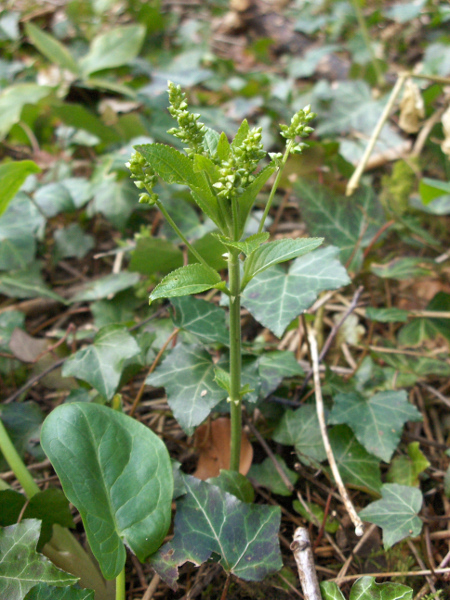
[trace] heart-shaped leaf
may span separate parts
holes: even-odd
[[[171,303],[175,310],[172,318],[175,326],[186,330],[198,337],[203,343],[220,343],[226,345],[229,343],[229,332],[226,326],[226,322],[225,311],[212,303],[189,296],[172,298]]]
[[[165,445],[151,430],[130,417],[101,405],[84,403],[73,403],[60,406],[51,413],[45,422],[42,431],[42,446],[50,459],[61,481],[66,496],[80,512],[90,546],[106,579],[113,579],[119,574],[125,563],[126,554],[124,543],[143,561],[159,548],[170,525],[173,482],[171,462]]]

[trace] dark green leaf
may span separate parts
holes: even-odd
[[[139,354],[140,350],[135,340],[124,327],[117,325],[112,325],[102,328],[95,337],[92,344],[80,350],[65,361],[62,372],[63,376],[74,376],[91,384],[104,398],[111,399],[115,393],[119,384],[123,366],[125,360]]]
[[[30,519],[0,530],[0,597],[10,600],[24,600],[26,594],[36,585],[41,582],[60,587],[77,583],[77,578],[56,568],[47,558],[36,552],[36,545],[39,539],[41,522],[35,519]]]
[[[115,179],[110,178],[104,180],[95,191],[94,197],[88,208],[88,216],[98,213],[103,214],[117,229],[124,229],[128,219],[137,205],[136,189],[127,179],[116,183]]]
[[[404,424],[408,421],[421,421],[422,417],[419,411],[408,401],[407,392],[403,391],[389,391],[377,393],[369,399],[357,393],[339,394],[334,398],[334,406],[329,417],[329,423],[345,423],[353,430],[358,440],[366,449],[370,453],[388,463],[400,440]]]
[[[214,364],[210,355],[202,347],[178,345],[163,361],[147,379],[146,383],[155,387],[165,386],[169,405],[173,411],[175,417],[180,425],[188,435],[192,434],[195,427],[199,424],[209,415],[211,411],[222,399],[226,398],[227,394],[214,380]]]
[[[304,375],[304,371],[297,361],[293,353],[286,351],[273,351],[265,352],[258,360],[258,365],[260,381],[260,394],[262,398],[266,398],[269,394],[275,390],[284,378]]]
[[[199,293],[214,288],[219,288],[223,287],[220,275],[212,269],[207,267],[202,264],[197,263],[181,267],[172,272],[162,279],[162,280],[154,289],[150,295],[150,303],[156,299],[183,296]]]
[[[1,418],[16,449],[21,457],[27,452],[39,459],[44,458],[39,442],[40,432],[40,428],[44,418],[44,414],[41,408],[34,402],[28,401],[28,402],[5,404],[1,405],[0,414]]]
[[[94,591],[83,589],[77,589],[74,587],[70,587],[58,588],[44,584],[40,584],[36,586],[26,595],[25,600],[94,600]]]
[[[100,300],[114,295],[135,285],[139,280],[139,274],[125,271],[121,271],[120,273],[115,273],[108,275],[89,283],[79,292],[72,298],[72,302],[83,302]]]
[[[91,112],[81,105],[67,102],[60,103],[53,103],[52,108],[54,116],[60,118],[66,125],[74,127],[78,129],[84,130],[99,138],[103,143],[107,144],[116,143],[121,141],[121,136],[113,127],[105,125],[98,116]]]
[[[183,256],[182,251],[170,242],[163,239],[153,238],[145,236],[138,236],[136,248],[133,252],[129,267],[130,271],[136,271],[145,275],[152,275],[159,272],[165,274],[183,265]]]
[[[172,298],[171,303],[174,307],[173,320],[175,326],[186,330],[198,337],[203,343],[219,343],[227,346],[229,342],[229,334],[226,323],[225,311],[212,303],[189,296]]]
[[[388,582],[377,584],[374,577],[364,576],[355,582],[351,590],[349,600],[412,600],[413,596],[413,589],[398,583],[392,583]],[[324,581],[320,584],[323,600],[345,600],[344,596],[335,582]]]
[[[242,503],[236,497],[194,477],[186,476],[184,481],[188,492],[177,503],[174,538],[160,549],[151,561],[151,565],[166,583],[175,589],[178,576],[178,567],[188,561],[198,565],[206,561],[214,553],[220,556],[220,563],[226,571],[248,581],[260,581],[268,574],[280,569],[282,565],[277,534],[280,523],[280,508]]]
[[[362,519],[375,524],[382,528],[383,532],[383,542],[386,550],[396,543],[410,536],[414,536],[419,535],[422,529],[422,523],[418,515],[421,509],[423,500],[421,491],[412,487],[395,484],[384,484],[381,489],[382,499],[374,502],[370,504],[359,513]]]
[[[56,261],[62,258],[66,258],[75,257],[81,259],[96,245],[93,236],[84,233],[83,229],[76,223],[74,223],[65,228],[57,229],[54,234],[55,245],[54,256]]]
[[[255,494],[253,487],[247,478],[239,472],[221,469],[218,477],[211,478],[206,481],[211,484],[218,487],[223,491],[227,492],[237,497],[240,501],[248,503],[254,502]]]
[[[276,336],[280,337],[290,322],[313,303],[321,291],[329,289],[335,289],[349,283],[349,279],[345,270],[335,258],[339,249],[332,247],[317,250],[295,260],[287,272],[280,266],[275,266],[256,276],[247,286],[242,295],[242,303],[254,317],[258,321],[273,332]]]
[[[292,493],[288,488],[281,478],[270,458],[266,458],[261,464],[253,464],[248,473],[248,477],[258,485],[266,488],[276,494],[287,496],[291,495]],[[287,477],[293,486],[297,482],[299,475],[287,467],[285,461],[281,457],[277,456],[275,458]]]
[[[79,76],[80,71],[76,61],[67,48],[54,37],[46,33],[34,25],[30,21],[25,24],[25,32],[39,51],[54,64],[56,63],[64,69],[66,69]]]
[[[0,163],[0,179],[2,183],[0,190],[0,215],[2,215],[6,209],[9,203],[14,197],[26,179],[31,174],[38,173],[42,170],[33,161],[29,160],[23,160],[25,161],[9,162]]]
[[[0,273],[0,293],[13,298],[26,298],[47,297],[62,303],[66,305],[66,300],[48,288],[45,284],[41,273],[39,264],[34,263],[26,269],[4,273]]]
[[[165,445],[149,428],[122,413],[97,404],[83,403],[71,403],[57,408],[47,417],[42,430],[42,444],[60,479],[67,498],[74,504],[81,514],[90,546],[106,579],[116,578],[125,564],[126,553],[123,542],[143,561],[158,549],[164,538],[170,525],[173,482],[171,462]]]

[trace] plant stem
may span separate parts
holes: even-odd
[[[40,490],[23,462],[16,449],[12,443],[3,423],[0,418],[0,449],[4,457],[23,489],[28,499],[40,492]]]
[[[119,574],[116,579],[116,600],[125,600],[125,568],[123,568],[121,572]]]
[[[383,74],[377,61],[373,48],[371,40],[363,14],[358,0],[352,0],[352,2],[360,30],[362,36],[367,49],[370,55],[374,70],[377,78],[377,82],[380,87],[383,87],[385,84],[385,79]]]
[[[264,212],[259,225],[258,232],[259,233],[263,232],[264,224],[270,209],[277,189],[279,184],[284,167],[290,154],[292,148],[294,144],[294,140],[289,140],[284,154],[280,165],[277,170],[277,174],[270,193]]]
[[[240,310],[240,275],[239,250],[235,249],[230,249],[229,254],[229,274],[230,302],[230,401],[231,423],[231,441],[230,470],[239,472],[242,428],[242,415],[240,389],[241,391],[241,333]]]
[[[156,204],[166,219],[169,224],[190,251],[197,259],[198,261],[209,269],[213,269],[205,260],[195,249],[190,243],[178,227],[169,214],[159,199],[158,201],[157,199]]]

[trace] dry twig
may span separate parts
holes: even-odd
[[[304,527],[298,527],[294,533],[293,541],[291,546],[297,566],[302,589],[305,600],[321,600],[321,595],[318,581],[314,563],[314,559],[310,541],[308,529]]]

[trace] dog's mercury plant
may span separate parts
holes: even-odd
[[[251,390],[241,384],[241,357],[240,296],[245,287],[255,275],[271,266],[308,253],[321,244],[322,238],[288,239],[268,242],[269,234],[263,231],[266,218],[271,206],[283,169],[290,154],[301,153],[307,144],[296,139],[308,137],[313,130],[308,124],[316,116],[308,106],[293,115],[290,125],[281,125],[281,135],[287,140],[284,153],[270,154],[270,163],[258,171],[258,166],[267,154],[263,147],[261,127],[250,128],[246,119],[242,122],[231,144],[224,132],[220,134],[199,122],[200,115],[189,112],[186,97],[180,87],[169,82],[169,111],[179,125],[168,131],[185,145],[184,154],[169,146],[161,144],[139,145],[127,165],[137,186],[141,191],[140,202],[157,206],[198,261],[173,271],[158,284],[150,295],[150,300],[200,293],[215,288],[229,296],[230,326],[230,365],[229,372],[216,368],[216,382],[228,392],[231,416],[231,449],[230,470],[239,471],[241,431],[241,409],[242,397]],[[224,246],[224,254],[228,262],[228,286],[222,278],[191,245],[173,221],[153,189],[158,177],[167,182],[187,185],[200,209],[214,222],[218,230],[217,237]],[[257,195],[275,172],[275,177],[257,233],[249,237],[245,235],[246,224]]]

